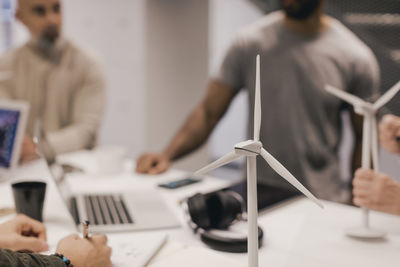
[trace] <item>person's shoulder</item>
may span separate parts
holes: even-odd
[[[6,67],[11,67],[18,59],[19,58],[25,58],[24,55],[25,54],[27,49],[27,45],[25,43],[25,45],[13,47],[8,50],[2,55],[0,57],[0,65],[2,69]]]
[[[344,46],[342,48],[349,52],[354,58],[358,60],[365,61],[375,60],[375,57],[371,49],[353,32],[338,20],[332,17],[328,17],[329,21],[331,30],[335,36],[333,37]]]
[[[66,66],[67,66],[76,73],[78,73],[84,77],[93,77],[98,80],[104,80],[106,76],[105,64],[104,63],[101,56],[92,49],[84,45],[70,39],[66,40],[66,53],[64,61]]]

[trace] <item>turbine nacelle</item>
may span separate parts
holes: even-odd
[[[374,114],[376,111],[372,103],[365,102],[361,105],[354,105],[354,110],[356,114],[363,116],[369,114]]]
[[[262,143],[259,141],[252,140],[248,140],[239,143],[235,145],[234,149],[236,154],[240,155],[249,156],[256,156],[260,154],[261,152],[262,147]]]
[[[370,103],[354,95],[353,95],[346,91],[342,90],[330,85],[325,85],[325,90],[330,93],[343,100],[353,105],[355,112],[360,115],[373,115],[396,95],[400,90],[400,80],[393,87],[388,90],[374,103]]]

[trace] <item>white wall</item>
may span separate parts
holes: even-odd
[[[131,156],[135,156],[145,148],[146,132],[146,121],[145,104],[146,100],[145,67],[145,0],[120,0],[116,1],[102,0],[69,0],[64,2],[65,30],[67,35],[71,36],[80,43],[84,43],[102,56],[106,68],[108,81],[108,101],[107,110],[100,136],[100,144],[112,144],[125,146]]]
[[[210,75],[216,74],[226,51],[237,32],[240,28],[256,20],[263,15],[249,0],[211,0],[210,5],[210,59],[209,63]],[[240,141],[246,140],[248,106],[247,93],[242,91],[234,100],[225,116],[214,131],[211,137],[210,144],[210,153],[211,159],[217,158],[232,150],[234,144]]]
[[[147,104],[146,108],[148,125],[147,132],[147,147],[153,151],[163,150],[174,135],[181,126],[188,115],[203,97],[206,87],[208,76],[209,5],[207,0],[147,0]],[[207,145],[199,151],[191,155],[178,163],[176,167],[193,171],[207,163]]]
[[[163,149],[191,110],[202,96],[208,76],[208,1],[190,0],[121,0],[117,1],[99,0],[69,0],[65,2],[65,28],[68,35],[94,49],[103,57],[107,70],[109,83],[108,90],[108,107],[101,133],[100,144],[112,144],[125,146],[131,156],[135,157],[146,150],[159,151]],[[178,168],[191,169],[206,163],[207,155],[205,149],[178,164]]]
[[[29,33],[27,29],[20,23],[16,20],[14,15],[17,4],[17,0],[9,0],[11,4],[11,11],[7,10],[0,9],[0,23],[1,21],[0,30],[0,54],[4,52],[10,47],[6,47],[11,44],[11,46],[20,45],[26,42],[29,37]],[[11,32],[7,32],[8,27],[7,22],[11,22]],[[10,39],[12,40],[5,40]]]

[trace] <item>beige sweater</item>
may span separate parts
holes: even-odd
[[[0,58],[0,72],[10,72],[12,78],[0,82],[0,99],[9,99],[26,100],[30,105],[30,111],[26,131],[28,135],[33,136],[38,119],[42,125],[42,134],[40,146],[41,151],[50,162],[58,154],[91,147],[95,144],[97,134],[101,121],[105,103],[105,88],[104,73],[98,62],[89,54],[70,41],[64,40],[59,43],[57,53],[51,58],[44,58],[34,49],[30,43],[10,51]]]

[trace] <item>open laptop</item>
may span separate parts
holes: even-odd
[[[135,231],[140,230],[145,230],[180,227],[180,225],[175,217],[168,208],[156,191],[134,191],[130,192],[109,194],[105,193],[81,195],[73,196],[70,201],[70,210],[78,227],[82,230],[81,222],[87,220],[90,222],[91,230],[95,232]]]
[[[10,173],[18,164],[21,148],[24,136],[26,122],[29,108],[29,104],[22,101],[0,100],[0,179],[7,179]]]
[[[159,192],[154,189],[146,190],[140,190],[117,193],[104,192],[85,194],[73,194],[70,186],[76,186],[71,183],[65,183],[67,179],[62,179],[63,182],[56,182],[60,192],[67,204],[78,228],[82,230],[82,222],[88,220],[90,223],[90,231],[103,233],[108,232],[133,231],[159,229],[180,227],[180,224],[174,215],[166,205]],[[67,167],[64,165],[66,172],[74,172],[74,167],[69,163]],[[87,160],[93,160],[93,153],[88,151],[87,156]],[[96,184],[96,178],[91,176],[91,180]],[[81,157],[81,162],[86,161]],[[113,183],[112,178],[108,182]],[[78,158],[81,153],[77,152]],[[63,165],[59,160],[58,164]],[[77,177],[73,179],[81,179]]]

